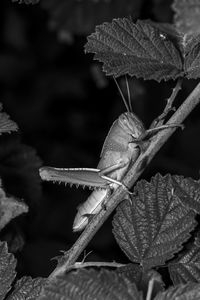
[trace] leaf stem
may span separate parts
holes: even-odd
[[[118,268],[123,267],[126,265],[124,264],[113,262],[87,262],[83,263],[81,262],[77,262],[73,265],[71,265],[68,269],[67,267],[67,271],[73,270],[74,269],[78,269],[88,267],[103,267]]]
[[[99,213],[95,215],[82,233],[74,244],[68,251],[64,252],[64,255],[59,259],[58,264],[54,271],[50,274],[49,279],[53,279],[57,276],[62,274],[75,263],[79,256],[91,240],[98,230],[113,211],[117,206],[125,197],[127,192],[121,185],[111,196],[106,206],[106,210],[102,209]],[[137,160],[130,169],[124,179],[123,183],[129,188],[135,183],[146,167],[150,162],[162,146],[175,131],[178,128],[174,128],[170,127],[158,132],[155,136],[153,136],[146,150],[142,152]],[[175,124],[181,124],[190,113],[200,101],[200,82],[192,92],[172,116],[166,124],[168,125]]]
[[[150,280],[148,284],[148,289],[147,293],[146,300],[151,300],[152,293],[155,279],[153,278],[151,279]]]

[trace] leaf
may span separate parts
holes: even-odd
[[[15,139],[11,136],[6,136],[6,138],[2,137],[0,140],[0,172],[3,184],[7,192],[19,198],[24,198],[29,205],[29,206],[36,201],[41,195],[41,183],[38,170],[41,165],[41,162],[34,149],[21,143],[17,136]]]
[[[13,255],[9,253],[8,254],[7,244],[4,242],[0,242],[0,300],[3,300],[8,292],[11,288],[11,285],[16,275],[15,269],[16,265],[16,261]]]
[[[172,7],[173,8],[175,12],[174,19],[174,25],[175,23],[177,29],[185,35],[193,35],[197,33],[200,33],[200,24],[199,20],[200,16],[200,1],[198,0],[174,0]]]
[[[36,4],[40,2],[40,0],[12,0],[12,2],[18,2],[20,4]]]
[[[199,55],[200,49],[200,21],[199,23],[200,15],[200,1],[196,0],[175,0],[172,7],[175,11],[174,22],[178,32],[179,32],[179,37],[183,55],[184,59],[184,72],[188,79],[195,79],[200,77],[200,53]]]
[[[50,20],[49,24],[51,28],[58,30],[60,36],[72,34],[83,35],[90,34],[94,29],[96,25],[106,21],[111,21],[113,18],[127,16],[133,16],[133,18],[138,18],[140,11],[142,5],[141,0],[123,0],[123,2],[120,0],[111,0],[107,1],[103,0],[95,1],[87,0],[81,1],[67,0],[42,0],[41,5],[50,13]]]
[[[140,266],[136,264],[126,264],[128,265],[117,268],[116,272],[120,274],[122,274],[127,277],[130,281],[135,283],[138,289],[138,290],[143,292],[143,296],[146,297],[149,286],[149,282],[153,277],[154,281],[154,282],[152,294],[152,299],[159,292],[164,290],[164,284],[163,282],[160,274],[152,269],[147,271],[145,270]]]
[[[170,288],[164,292],[158,294],[154,299],[155,300],[199,300],[200,290],[200,284],[188,283],[190,284],[183,285],[179,285],[175,287],[171,288]]]
[[[159,22],[169,22],[170,19],[171,21],[171,13],[172,15],[171,6],[171,0],[154,0],[152,5],[151,10],[153,14],[153,19],[155,19]]]
[[[185,73],[188,79],[195,79],[200,77],[200,34],[196,35],[198,36],[192,36],[191,39],[188,40],[186,46],[186,55],[184,65]]]
[[[119,299],[128,300],[142,300],[143,298],[141,292],[138,291],[134,283],[131,283],[128,279],[117,273],[113,271],[109,271],[105,269],[101,269],[101,272],[93,269],[81,269],[79,270],[68,273],[65,277],[61,277],[57,278],[53,281],[49,282],[44,288],[39,300],[46,300],[44,299],[53,300],[69,299],[74,300],[90,299],[101,300],[115,300]]]
[[[116,270],[117,273],[122,274],[122,275],[127,277],[130,281],[134,282],[137,286],[138,287],[141,281],[144,274],[143,273],[143,269],[140,265],[130,263],[126,265],[118,268]],[[145,273],[146,275],[146,272]]]
[[[107,75],[111,75],[118,76],[128,74],[132,76],[141,77],[145,79],[153,79],[158,81],[165,80],[174,79],[182,75],[183,67],[179,51],[168,37],[163,31],[159,30],[158,26],[151,22],[139,20],[135,23],[128,19],[125,18],[121,19],[115,19],[110,23],[105,23],[96,27],[96,31],[88,37],[88,41],[85,47],[85,51],[88,52],[95,53],[94,59],[96,59],[103,63],[103,69]]]
[[[185,207],[175,192],[174,185],[173,176],[167,175],[163,177],[158,173],[156,176],[152,178],[150,183],[142,179],[136,186],[135,189],[136,196],[132,198],[132,201],[123,201],[118,207],[113,220],[113,232],[118,244],[132,262],[138,263],[145,269],[164,264],[166,260],[169,260],[177,252],[182,248],[182,244],[190,237],[190,231],[196,226],[195,216],[195,212],[188,207]]]
[[[46,279],[42,278],[37,278],[33,279],[30,277],[22,277],[21,279],[17,281],[14,287],[14,289],[13,291],[6,300],[34,300],[38,298],[39,296],[44,283],[46,282]]]
[[[0,102],[0,136],[3,133],[7,132],[10,133],[12,131],[16,131],[18,130],[18,126],[17,125],[14,121],[10,120],[10,117],[5,113],[1,112],[2,108],[2,104]]]
[[[6,196],[4,191],[1,187],[1,181],[0,184],[0,230],[1,230],[14,218],[20,215],[20,214],[28,212],[28,207],[24,202],[20,201],[19,201],[13,197],[8,197]]]
[[[3,233],[3,239],[6,240],[7,243],[9,247],[10,252],[15,253],[18,251],[22,251],[23,248],[25,243],[24,236],[21,231],[19,226],[14,226],[13,225],[12,230],[7,230],[6,233]]]
[[[196,213],[200,214],[200,182],[195,180],[191,178],[185,178],[182,176],[172,176],[173,180],[173,185],[174,193],[180,200],[183,205],[188,208],[191,209]]]
[[[175,260],[171,262],[170,263],[168,269],[169,267],[170,276],[175,286],[176,285],[180,283],[196,282],[200,282],[200,238],[198,237],[197,237],[192,245],[190,245],[189,249],[185,249],[184,254],[182,254]]]

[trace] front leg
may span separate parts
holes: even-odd
[[[147,143],[148,141],[148,139],[155,134],[162,130],[164,130],[170,128],[174,128],[181,127],[179,128],[184,129],[184,125],[182,124],[168,124],[170,125],[165,124],[167,125],[163,125],[153,128],[151,128],[145,131],[142,135],[137,138],[136,139],[133,135],[133,141],[130,143],[134,143],[137,144],[141,151],[145,151],[143,150],[147,148],[144,147],[146,141]]]

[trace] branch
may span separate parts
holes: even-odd
[[[64,274],[68,268],[75,263],[79,256],[91,240],[98,230],[113,211],[118,205],[125,197],[127,192],[121,185],[112,195],[106,205],[106,210],[102,209],[99,213],[95,215],[82,233],[72,247],[68,251],[64,252],[64,255],[59,259],[58,264],[54,271],[50,274],[49,279],[54,279],[56,276]],[[137,160],[130,169],[124,179],[123,183],[129,188],[135,183],[146,167],[150,162],[162,146],[174,132],[175,132],[176,128],[167,128],[160,131],[154,136],[153,136],[147,149],[143,152],[141,154]],[[200,82],[196,87],[169,120],[168,119],[167,125],[174,124],[181,124],[190,113],[200,101]]]
[[[172,107],[174,101],[178,93],[181,89],[181,87],[183,80],[181,77],[177,82],[175,87],[173,88],[171,96],[167,99],[167,102],[165,107],[164,110],[161,115],[156,118],[152,123],[150,127],[151,128],[156,128],[154,127],[158,126],[162,125],[165,118],[168,114],[171,111],[175,111],[175,107]]]

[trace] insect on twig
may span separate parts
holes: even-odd
[[[55,181],[86,186],[95,189],[88,198],[78,209],[73,225],[73,231],[78,231],[83,230],[88,223],[91,215],[97,214],[100,210],[105,208],[111,194],[117,187],[122,186],[126,189],[123,183],[123,179],[130,167],[138,158],[141,152],[143,152],[151,136],[161,130],[171,127],[178,127],[181,125],[172,124],[159,126],[145,130],[143,123],[133,112],[131,104],[131,97],[127,77],[126,80],[128,98],[127,102],[116,79],[114,78],[115,81],[127,111],[121,114],[117,120],[112,125],[104,142],[100,156],[100,160],[96,169],[86,168],[64,168],[42,167],[40,170],[40,175],[43,180],[51,181]]]

